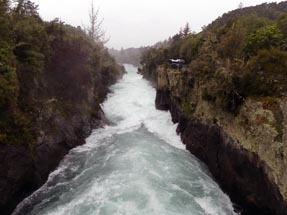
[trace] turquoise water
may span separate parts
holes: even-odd
[[[172,122],[168,112],[159,111],[154,108],[155,91],[148,82],[136,73],[136,68],[126,64],[127,73],[122,80],[111,88],[112,92],[103,105],[103,109],[111,124],[99,129],[95,130],[87,140],[85,145],[73,149],[60,164],[57,170],[50,174],[48,181],[36,192],[19,204],[13,214],[50,215],[145,215],[208,214],[213,215],[234,214],[232,205],[228,196],[223,193],[204,165],[188,152],[185,149],[175,131],[176,127]]]

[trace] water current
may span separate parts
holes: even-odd
[[[155,110],[155,89],[137,73],[137,69],[130,65],[125,65],[127,72],[119,82],[111,87],[111,92],[102,107],[110,123],[102,128],[96,129],[86,140],[86,144],[73,149],[63,160],[55,171],[51,173],[46,183],[38,190],[19,204],[13,214],[18,215],[159,215],[203,215],[207,214],[214,215],[234,214],[232,204],[228,196],[224,193],[213,179],[205,165],[187,151],[176,133],[176,125],[172,124],[169,112]]]

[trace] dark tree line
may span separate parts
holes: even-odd
[[[37,122],[42,109],[50,105],[55,108],[54,112],[59,112],[66,116],[76,109],[86,113],[92,112],[89,110],[93,103],[101,101],[107,89],[106,82],[112,81],[118,73],[119,69],[114,60],[108,53],[107,49],[101,44],[96,41],[81,28],[75,28],[57,19],[50,22],[44,22],[40,17],[38,13],[38,6],[28,0],[18,0],[12,4],[10,0],[0,0],[0,144],[26,144],[32,149],[33,145],[36,141],[37,131]]]

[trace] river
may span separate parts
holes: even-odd
[[[155,89],[137,73],[137,69],[130,65],[125,65],[127,72],[119,82],[111,87],[111,92],[102,107],[110,123],[102,128],[94,130],[92,134],[86,140],[86,144],[73,149],[63,160],[55,171],[51,173],[47,182],[39,189],[19,204],[13,214],[18,215],[123,215],[203,215],[207,214],[214,215],[235,214],[229,197],[224,193],[213,179],[205,165],[187,151],[176,133],[176,125],[173,124],[169,113],[155,109]]]

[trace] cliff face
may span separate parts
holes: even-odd
[[[108,92],[109,86],[117,81],[125,70],[116,64],[114,59],[109,55],[107,50],[101,43],[93,41],[82,29],[70,26],[57,19],[50,22],[43,22],[37,12],[37,7],[32,2],[24,0],[17,3],[15,8],[9,8],[13,6],[8,0],[0,2],[0,135],[0,214],[10,214],[17,204],[45,182],[50,172],[56,168],[62,158],[72,148],[84,143],[91,130],[103,124],[105,119],[100,106]]]
[[[1,214],[9,214],[14,207],[24,198],[43,184],[46,180],[50,172],[55,169],[65,154],[67,154],[70,149],[84,143],[86,137],[90,132],[92,128],[96,128],[102,121],[102,117],[100,111],[98,115],[93,117],[82,115],[79,113],[74,115],[71,120],[64,119],[63,117],[56,114],[45,112],[50,115],[48,120],[54,121],[54,126],[49,128],[48,122],[36,123],[43,128],[40,128],[41,136],[37,136],[38,140],[32,155],[30,149],[22,145],[8,145],[0,144],[0,151],[1,162],[0,167],[0,175],[1,179],[0,190],[1,196],[0,200],[1,210],[0,209]]]
[[[35,134],[35,142],[33,142],[33,150],[26,145],[4,144],[0,144],[0,191],[1,195],[0,200],[0,214],[10,214],[17,204],[43,184],[47,180],[49,173],[55,169],[66,154],[73,148],[85,143],[85,138],[91,133],[92,129],[102,126],[106,122],[104,114],[101,109],[100,104],[105,98],[108,91],[108,87],[124,74],[121,71],[112,78],[111,77],[105,85],[99,85],[103,88],[94,90],[93,86],[90,90],[101,93],[101,97],[96,97],[100,100],[89,103],[76,104],[71,107],[58,107],[65,104],[63,100],[60,102],[53,99],[46,101],[41,107],[33,125]]]
[[[90,134],[92,130],[106,123],[104,115],[100,107],[100,103],[96,101],[90,105],[86,103],[86,107],[90,109],[89,111],[81,109],[77,107],[66,109],[57,108],[58,102],[48,101],[42,108],[37,118],[34,126],[37,127],[36,132],[36,139],[32,150],[25,145],[4,144],[0,144],[0,156],[1,160],[0,167],[0,214],[10,214],[18,203],[42,185],[47,179],[50,172],[54,170],[62,159],[72,148],[85,143],[85,138]],[[112,82],[102,87],[106,89],[102,96],[105,96],[108,91],[107,88]]]
[[[187,149],[207,164],[214,177],[216,178],[224,190],[230,195],[233,200],[241,205],[249,212],[259,212],[262,214],[283,214],[287,208],[287,172],[285,171],[287,166],[286,127],[286,98],[258,97],[250,98],[246,99],[240,107],[237,114],[232,114],[222,110],[214,103],[205,98],[204,94],[206,86],[193,79],[192,72],[188,69],[181,71],[158,67],[156,107],[165,110],[170,110],[174,122],[179,122],[178,127],[178,131]]]
[[[156,101],[156,108],[170,110],[174,122],[179,122],[178,130],[187,149],[193,153],[206,163],[224,190],[230,194],[231,198],[253,214],[286,214],[287,196],[287,175],[285,170],[287,166],[286,128],[287,62],[287,51],[286,47],[287,35],[286,29],[287,19],[286,2],[266,4],[251,7],[238,9],[224,14],[197,34],[186,34],[181,31],[169,39],[168,47],[151,48],[142,55],[143,75],[155,81],[158,89]],[[168,65],[168,59],[176,59],[180,58],[184,59],[186,64],[181,71],[171,69],[177,65]]]
[[[136,66],[140,66],[141,55],[144,54],[142,53],[148,49],[148,47],[140,47],[138,48],[130,48],[118,50],[112,48],[110,49],[109,50],[110,55],[114,57],[118,63],[123,64],[130,64]]]

